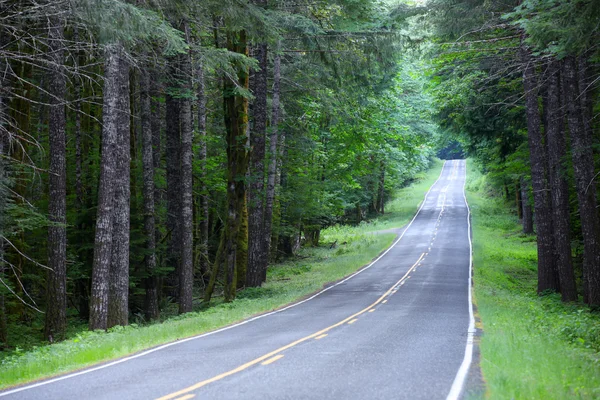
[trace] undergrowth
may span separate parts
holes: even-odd
[[[481,342],[481,368],[487,384],[487,397],[493,399],[600,399],[600,316],[581,303],[563,304],[557,294],[538,296],[536,292],[537,268],[535,236],[522,234],[521,228],[509,205],[493,193],[483,176],[468,162],[467,196],[472,213],[474,248],[474,296],[482,320],[484,332]]]

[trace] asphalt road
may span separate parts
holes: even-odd
[[[428,193],[419,212],[394,245],[374,263],[347,279],[300,303],[219,331],[171,344],[113,363],[59,378],[0,393],[0,397],[8,399],[221,399],[450,399],[459,397],[470,362],[473,325],[470,292],[471,249],[468,223],[469,213],[464,196],[465,161],[455,160],[446,163],[440,177]]]

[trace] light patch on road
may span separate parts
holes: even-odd
[[[261,365],[268,365],[284,357],[284,355],[280,354],[278,355],[273,357],[261,363]]]
[[[386,302],[389,300],[386,300],[382,301],[382,304],[388,303]]]
[[[370,313],[375,311],[375,309],[372,309],[368,311],[370,312]]]
[[[191,399],[195,397],[195,394],[189,394],[184,396],[183,396],[176,399],[173,400],[187,400]]]
[[[348,324],[352,324],[356,322],[357,321],[359,320],[357,319],[352,319],[352,320],[348,322]]]

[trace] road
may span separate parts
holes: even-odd
[[[2,399],[193,399],[313,399],[318,398],[351,399],[449,399],[459,398],[471,360],[473,323],[470,288],[471,251],[469,213],[464,194],[465,160],[447,161],[438,180],[429,191],[418,213],[396,241],[380,258],[354,275],[303,301],[282,309],[221,330],[164,346],[106,365],[1,393]]]

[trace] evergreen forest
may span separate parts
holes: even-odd
[[[302,249],[343,246],[322,240],[322,231],[341,226],[363,226],[384,215],[397,190],[409,185],[441,159],[469,158],[487,178],[490,190],[503,199],[537,247],[537,295],[557,294],[563,302],[578,304],[594,312],[600,305],[600,225],[598,179],[600,168],[600,2],[593,0],[203,0],[0,0],[0,350],[7,355],[69,339],[88,331],[109,331],[132,324],[139,326],[158,324],[182,314],[207,312],[214,303],[235,303],[237,296],[259,294],[274,264],[299,257]]]

